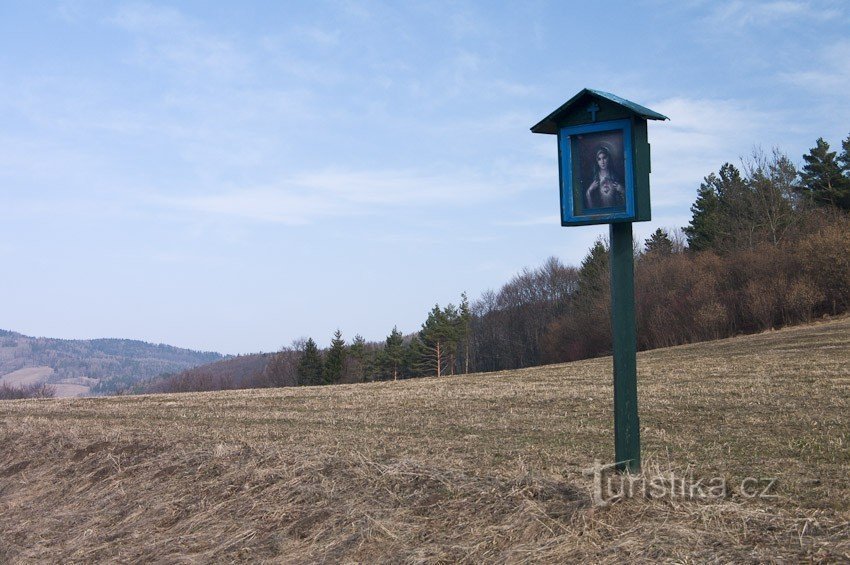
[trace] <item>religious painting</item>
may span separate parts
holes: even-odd
[[[584,211],[597,211],[601,210],[620,211],[625,210],[625,162],[622,130],[615,130],[575,135],[578,152],[577,166],[579,170],[578,177],[581,183],[573,189],[578,191]]]
[[[562,225],[575,225],[633,221],[635,216],[635,205],[631,126],[627,119],[561,128],[559,135],[562,212]]]

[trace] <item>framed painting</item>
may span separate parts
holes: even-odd
[[[561,219],[564,226],[608,223],[635,220],[635,181],[632,142],[632,121],[627,119],[564,127],[558,132],[561,209]]]

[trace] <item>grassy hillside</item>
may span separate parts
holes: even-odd
[[[583,473],[596,459],[611,462],[613,448],[610,358],[495,374],[329,387],[130,397],[0,402],[0,561],[176,560],[181,556],[207,561],[512,562],[606,562],[815,560],[831,562],[850,559],[850,319],[845,318],[804,327],[643,353],[638,357],[645,475],[724,479],[728,496],[708,499],[677,496],[633,497],[603,507],[592,505],[592,478]],[[768,498],[749,498],[740,486],[746,477],[778,478]]]

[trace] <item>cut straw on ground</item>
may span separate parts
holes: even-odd
[[[594,505],[591,466],[613,459],[611,358],[492,374],[343,386],[130,397],[0,402],[0,561],[309,562],[475,563],[486,562],[689,562],[850,561],[850,319],[844,318],[785,330],[639,354],[639,386],[645,481],[667,476],[725,480],[729,492],[720,498],[636,495]],[[746,478],[777,478],[769,498],[748,497],[739,488]]]

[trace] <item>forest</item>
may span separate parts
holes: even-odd
[[[684,228],[658,229],[647,239],[634,245],[638,348],[643,350],[751,333],[846,313],[850,300],[850,134],[836,151],[821,137],[803,158],[800,169],[778,148],[768,152],[756,149],[737,166],[729,162],[707,175],[697,189],[690,222]],[[496,291],[488,291],[472,301],[463,292],[457,304],[434,305],[418,331],[405,335],[394,326],[383,342],[368,342],[356,334],[349,343],[338,330],[323,348],[311,337],[296,341],[247,371],[235,372],[206,366],[157,379],[147,385],[146,390],[163,392],[285,386],[306,386],[453,375],[527,367],[606,355],[611,352],[608,244],[602,238],[593,245],[579,266],[565,265],[555,256],[536,268],[526,268]]]
[[[223,355],[212,352],[203,352],[127,339],[70,340],[28,336],[6,330],[0,330],[0,376],[28,367],[48,366],[54,371],[50,379],[50,384],[77,379],[90,380],[97,383],[93,388],[94,394],[111,394],[128,389],[141,380],[148,380],[164,373],[175,373],[194,366],[211,363],[223,359]],[[19,388],[0,383],[0,399],[44,396],[47,390],[39,386]]]

